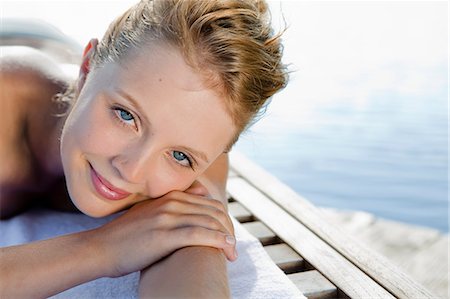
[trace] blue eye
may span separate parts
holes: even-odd
[[[187,160],[187,156],[183,153],[178,151],[173,151],[173,156],[176,160],[181,161],[185,160],[186,158]]]
[[[137,126],[135,122],[135,118],[132,113],[126,110],[119,107],[114,107],[112,108],[119,121],[122,125],[131,126],[135,127],[137,130]]]
[[[134,118],[131,113],[130,113],[127,111],[122,109],[118,109],[119,116],[125,121],[130,121],[134,120]]]
[[[178,151],[173,151],[172,154],[173,158],[180,164],[183,166],[190,167],[192,167],[192,165],[191,161],[187,155],[182,152]]]

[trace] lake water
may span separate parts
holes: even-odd
[[[273,104],[278,100],[285,108],[272,112],[269,108],[268,115],[243,136],[236,147],[250,158],[262,166],[316,205],[343,209],[367,211],[381,217],[436,228],[442,231],[448,231],[448,137],[447,96],[445,89],[440,96],[426,97],[403,96],[391,91],[372,95],[367,98],[363,106],[355,104],[352,98],[337,98],[331,103],[308,104],[308,117],[303,117],[301,105],[292,105],[293,100],[283,99],[284,94],[273,100]],[[292,86],[292,90],[299,90],[302,86]],[[295,98],[294,91],[286,96]],[[292,117],[297,112],[298,118]]]
[[[367,211],[381,217],[431,227],[448,232],[448,29],[448,2],[365,2],[288,1],[271,3],[275,21],[280,19],[278,10],[282,10],[288,27],[284,37],[286,63],[290,63],[291,80],[287,88],[274,97],[266,116],[241,138],[236,147],[316,205],[343,209]]]

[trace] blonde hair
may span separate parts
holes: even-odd
[[[108,61],[119,61],[127,55],[131,49],[143,47],[147,44],[156,41],[161,41],[178,48],[190,66],[204,75],[207,80],[223,92],[227,108],[237,128],[237,135],[230,145],[234,144],[241,132],[258,117],[267,100],[287,84],[287,75],[286,68],[282,62],[282,48],[279,35],[274,35],[270,23],[270,17],[266,2],[259,0],[141,0],[113,22],[98,45],[93,57],[91,67],[96,67]]]

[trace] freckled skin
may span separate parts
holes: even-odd
[[[69,199],[64,182],[65,177],[73,201],[82,212],[94,216],[107,215],[131,206],[127,211],[105,225],[95,229],[16,246],[2,248],[0,259],[0,298],[48,297],[80,284],[103,277],[114,277],[141,270],[139,296],[228,298],[229,292],[225,258],[231,261],[236,259],[235,245],[225,241],[235,233],[226,210],[225,184],[228,168],[227,155],[222,153],[234,133],[234,127],[217,93],[204,87],[200,77],[187,66],[177,52],[164,49],[157,58],[166,58],[165,63],[138,55],[125,70],[112,63],[89,73],[80,72],[79,84],[80,96],[67,119],[48,114],[60,107],[51,100],[54,94],[65,89],[65,80],[55,82],[33,65],[22,66],[7,76],[3,57],[0,72],[1,91],[0,98],[6,117],[0,131],[0,156],[2,165],[0,175],[0,209],[3,217],[12,216],[23,211],[36,198],[48,198],[48,206],[67,209],[74,206],[63,204]],[[104,199],[92,186],[88,165],[92,165],[110,183],[132,194],[127,199],[116,201]],[[193,156],[186,147],[203,152],[209,162],[205,162],[195,154],[195,170],[185,166],[184,154]],[[115,106],[132,110],[135,122],[124,124]],[[119,86],[140,104],[139,114],[122,93],[116,93]],[[59,139],[64,124],[60,156]],[[202,269],[193,274],[182,269]],[[89,59],[93,51],[87,51],[84,60]],[[23,63],[21,58],[10,63]],[[170,288],[163,282],[171,281]],[[150,122],[144,122],[144,113]],[[43,59],[37,55],[36,61]]]
[[[68,117],[61,138],[61,154],[69,192],[76,206],[83,212],[92,216],[103,216],[121,210],[147,198],[157,198],[173,190],[186,190],[202,172],[203,173],[224,150],[234,134],[234,127],[231,119],[218,92],[205,87],[202,77],[196,73],[186,64],[178,51],[161,46],[152,46],[152,55],[133,55],[126,61],[127,69],[116,63],[109,63],[89,73],[78,100]],[[113,185],[132,194],[129,198],[113,202],[105,200],[93,191],[90,175],[90,166]],[[119,117],[110,109],[118,105],[132,114],[134,118],[133,126],[124,126]],[[184,167],[175,160],[173,154],[174,150],[181,152],[195,160],[194,170],[189,167]],[[185,146],[205,154],[209,162],[204,161],[193,153],[184,151]],[[138,107],[127,98],[132,97]]]

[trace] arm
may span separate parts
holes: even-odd
[[[139,294],[141,298],[178,298],[182,297],[187,298],[230,298],[228,282],[226,262],[225,258],[221,250],[209,247],[186,247],[178,250],[158,263],[142,271],[139,289]],[[209,192],[212,197],[216,199],[220,199],[225,206],[227,202],[225,187],[228,174],[228,154],[222,154],[207,170],[198,180]]]
[[[48,297],[82,283],[101,277],[116,277],[140,270],[170,255],[171,259],[164,259],[160,266],[150,267],[156,271],[149,271],[149,276],[144,276],[142,286],[146,286],[152,275],[168,278],[164,275],[173,275],[180,287],[180,291],[185,290],[185,294],[194,294],[196,284],[200,282],[208,287],[200,289],[205,295],[213,293],[220,297],[228,297],[228,286],[224,251],[229,259],[233,259],[234,244],[227,243],[227,234],[217,227],[218,223],[225,222],[226,215],[223,210],[218,210],[218,203],[201,196],[192,196],[186,192],[174,191],[158,199],[140,202],[112,221],[96,229],[23,245],[0,248],[0,298]],[[197,225],[203,218],[216,220]],[[211,176],[204,184],[214,183],[215,176]],[[197,275],[192,277],[192,269],[196,269]],[[184,262],[185,268],[181,270],[179,266]]]
[[[45,298],[82,283],[101,277],[106,273],[103,262],[95,243],[92,238],[92,231],[73,234],[33,243],[22,245],[0,248],[0,298]]]

